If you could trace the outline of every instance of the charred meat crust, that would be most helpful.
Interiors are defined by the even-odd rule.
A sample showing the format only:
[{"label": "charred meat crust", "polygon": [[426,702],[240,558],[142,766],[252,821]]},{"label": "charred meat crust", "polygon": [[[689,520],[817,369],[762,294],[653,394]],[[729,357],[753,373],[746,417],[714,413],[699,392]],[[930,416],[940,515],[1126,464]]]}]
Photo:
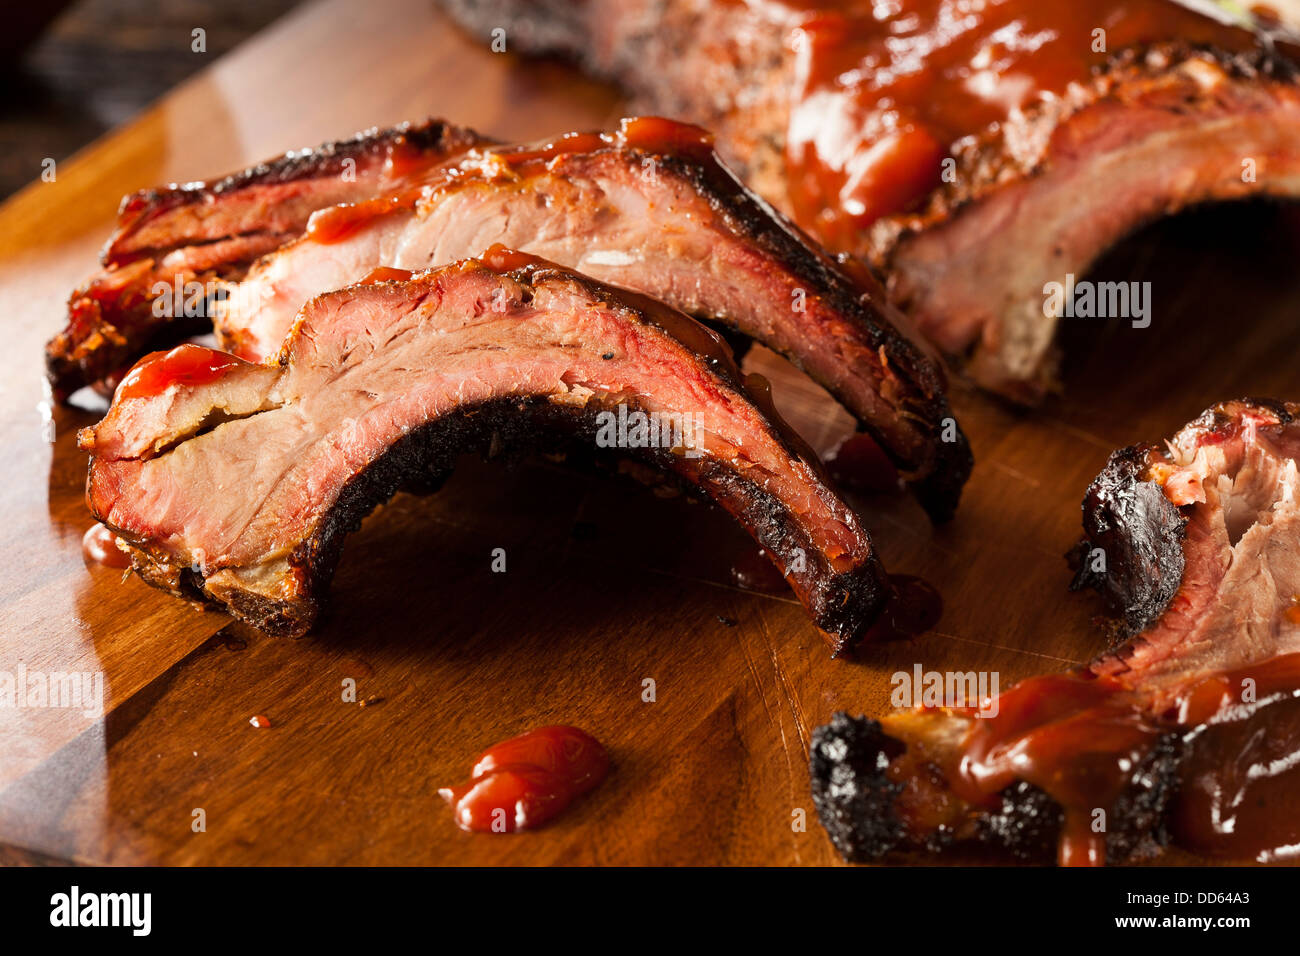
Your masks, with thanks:
[{"label": "charred meat crust", "polygon": [[[1085,495],[1082,506],[1085,535],[1067,557],[1076,574],[1070,589],[1094,588],[1102,596],[1107,612],[1117,619],[1119,638],[1131,638],[1153,626],[1169,606],[1181,586],[1186,565],[1184,545],[1188,517],[1167,498],[1160,483],[1150,476],[1151,463],[1163,460],[1164,453],[1159,447],[1143,443],[1114,452]],[[1243,399],[1213,406],[1188,425],[1183,431],[1215,433],[1234,426],[1243,412],[1256,409],[1276,418],[1281,426],[1294,422],[1294,406],[1271,399]],[[1093,553],[1099,548],[1105,559],[1104,571],[1094,571]]]},{"label": "charred meat crust", "polygon": [[170,210],[255,186],[287,183],[311,177],[336,175],[344,170],[344,162],[383,154],[403,140],[419,152],[445,153],[460,147],[488,141],[469,130],[436,119],[419,123],[405,122],[390,128],[372,128],[347,139],[329,142],[315,148],[288,152],[281,156],[232,173],[212,182],[194,182],[140,190],[123,198],[118,213],[119,227],[102,252],[101,261],[106,265],[123,262],[159,251],[155,248],[132,249],[126,256],[115,252],[123,239],[144,221]]},{"label": "charred meat crust", "polygon": [[1300,412],[1300,405],[1267,398],[1243,398],[1238,400],[1223,402],[1208,409],[1187,426],[1187,430],[1200,430],[1210,433],[1219,433],[1235,425],[1242,413],[1258,410],[1276,418],[1279,425],[1285,426],[1293,423]]},{"label": "charred meat crust", "polygon": [[[875,862],[899,853],[920,850],[935,852],[958,843],[952,832],[912,834],[896,812],[895,803],[904,786],[888,775],[889,764],[907,749],[904,743],[888,735],[878,721],[837,712],[829,723],[813,730],[810,766],[813,801],[821,823],[840,855],[849,862]],[[1110,810],[1106,840],[1107,861],[1120,863],[1150,856],[1168,844],[1165,813],[1177,791],[1179,767],[1186,754],[1186,742],[1179,733],[1171,733],[1162,737],[1133,771],[1127,785]],[[1021,780],[999,793],[997,808],[971,810],[972,835],[981,845],[1024,862],[1049,863],[1054,859],[1064,820],[1062,808],[1039,788]]]},{"label": "charred meat crust", "polygon": [[[1090,486],[1082,503],[1085,536],[1069,557],[1076,574],[1070,590],[1092,587],[1102,595],[1108,610],[1122,620],[1122,637],[1130,637],[1148,628],[1164,613],[1181,585],[1185,564],[1183,548],[1187,519],[1167,498],[1159,484],[1147,478],[1150,455],[1158,451],[1151,445],[1135,445],[1113,453],[1101,473]],[[1103,566],[1095,554],[1099,550]]]},{"label": "charred meat crust", "polygon": [[[529,434],[585,439],[594,450],[610,407],[639,404],[625,388],[554,392],[555,353],[576,347],[574,362],[614,359],[596,344],[571,345],[566,338],[590,315],[602,315],[612,342],[627,335],[684,363],[662,382],[670,390],[680,385],[718,404],[717,412],[734,423],[717,454],[675,454],[669,448],[637,447],[631,454],[676,476],[721,504],[770,553],[837,655],[865,636],[889,590],[868,535],[851,512],[817,476],[816,458],[771,409],[765,381],[743,377],[722,342],[698,323],[643,296],[616,289],[541,259],[493,246],[481,260],[464,260],[409,280],[369,282],[320,297],[304,309],[277,366],[234,361],[232,375],[177,392],[171,385],[116,401],[103,423],[81,434],[81,446],[101,456],[92,460],[88,493],[92,511],[142,555],[137,567],[147,581],[170,591],[223,603],[271,632],[302,633],[315,619],[344,534],[362,515],[403,487],[432,487],[445,469],[446,446],[501,443],[503,434],[524,446]],[[137,476],[150,460],[183,453],[161,419],[179,400],[192,399],[177,421],[178,434],[206,442],[189,457],[170,458],[152,472],[160,483],[182,488],[191,469],[202,475],[225,460],[222,441],[272,440],[283,419],[296,432],[300,414],[314,398],[322,409],[337,401],[329,420],[353,422],[381,397],[358,384],[358,364],[348,386],[334,388],[333,355],[358,329],[340,324],[350,317],[364,318],[378,368],[398,371],[384,392],[395,401],[417,385],[428,357],[452,346],[438,333],[435,315],[415,309],[452,298],[453,316],[474,317],[456,328],[494,329],[473,348],[449,352],[465,361],[477,349],[494,392],[474,392],[471,415],[459,414],[462,391],[434,375],[446,403],[426,397],[383,426],[389,436],[343,466],[337,456],[352,452],[336,442],[318,444],[337,483],[319,485],[317,502],[286,505],[295,517],[287,530],[267,512],[239,555],[229,556],[252,519],[246,515],[223,528],[233,503],[220,501],[197,527],[175,511],[172,497],[151,498]],[[527,370],[539,329],[558,335],[540,385],[528,385]],[[238,392],[248,411],[205,433],[204,402],[223,403]],[[527,327],[497,320],[478,298],[505,289]],[[282,485],[282,461],[262,461],[268,496]],[[202,565],[214,535],[227,555],[209,569]],[[659,366],[631,357],[644,382],[654,382]],[[416,351],[389,365],[388,342]],[[199,352],[156,357],[150,362],[192,361]],[[752,441],[759,450],[752,462],[740,449]],[[516,427],[498,419],[507,412],[524,422]],[[179,565],[198,560],[201,577]],[[300,377],[296,344],[307,354]],[[265,405],[269,394],[292,396]],[[394,333],[389,339],[371,337],[386,329]],[[326,324],[302,331],[319,316]],[[464,420],[481,431],[456,426]]]},{"label": "charred meat crust", "polygon": [[[312,626],[325,605],[330,583],[347,535],[359,529],[364,518],[414,481],[422,488],[436,488],[451,473],[456,457],[465,452],[494,453],[500,448],[513,458],[532,452],[565,449],[580,455],[594,447],[598,409],[561,408],[542,400],[501,399],[451,413],[412,430],[348,482],[312,537],[294,549],[288,561],[295,575],[306,584],[303,600],[289,606],[244,593],[234,602],[220,600],[205,589],[202,575],[192,569],[175,567],[166,555],[151,550],[145,542],[132,541],[135,569],[147,582],[177,595],[233,608],[249,624],[274,635],[299,636]],[[833,639],[832,650],[837,655],[855,645],[869,629],[888,593],[887,579],[875,556],[848,573],[834,573],[784,507],[772,496],[711,458],[685,459],[663,449],[626,450],[630,455],[667,473],[679,475],[687,485],[725,488],[743,495],[755,538],[789,568],[800,551],[808,565],[804,579],[817,583],[810,609],[816,625]]]},{"label": "charred meat crust", "polygon": [[146,329],[133,328],[134,323],[127,323],[121,328],[106,320],[102,306],[90,297],[75,293],[69,307],[72,323],[95,329],[89,337],[74,332],[70,326],[47,343],[45,350],[46,378],[56,401],[64,401],[83,386],[100,383],[121,370],[143,354],[173,345],[186,338],[210,331],[212,323],[203,317],[180,317]]},{"label": "charred meat crust", "polygon": [[[951,519],[974,464],[968,440],[957,424],[949,405],[941,366],[927,356],[870,302],[870,292],[845,276],[839,265],[815,246],[814,242],[750,192],[717,160],[698,162],[678,156],[662,156],[661,161],[676,174],[691,182],[716,212],[771,256],[786,264],[792,271],[807,277],[811,288],[828,289],[832,311],[847,316],[862,316],[859,324],[874,349],[888,356],[890,371],[908,383],[903,406],[897,412],[926,434],[933,461],[904,461],[891,454],[900,469],[918,475],[910,484],[920,503],[936,523]],[[942,431],[951,422],[952,441],[944,441]],[[785,356],[798,367],[803,367],[797,355]]]},{"label": "charred meat crust", "polygon": [[904,842],[907,830],[894,812],[894,800],[903,787],[889,779],[886,772],[891,760],[904,750],[902,744],[886,735],[877,721],[836,712],[829,723],[814,729],[811,744],[810,768],[813,801],[820,820],[836,849],[846,861],[863,862],[879,859]]},{"label": "charred meat crust", "polygon": [[[1201,732],[1241,706],[1231,694],[1220,703],[1213,693],[1247,673],[1294,655],[1299,640],[1291,613],[1295,583],[1297,405],[1265,399],[1244,399],[1215,405],[1177,433],[1165,448],[1142,444],[1115,452],[1083,501],[1086,538],[1075,552],[1076,586],[1090,585],[1102,592],[1130,639],[1083,667],[1060,677],[1034,678],[1010,692],[1012,722],[1045,706],[1048,720],[1028,731],[980,727],[968,711],[922,711],[865,723],[856,731],[878,763],[855,799],[884,821],[865,821],[862,837],[844,830],[855,807],[834,807],[825,824],[840,851],[855,858],[930,846],[936,836],[972,837],[1024,860],[1049,860],[1055,847],[1071,863],[1066,815],[1106,810],[1105,860],[1119,862],[1155,854],[1166,844],[1180,781]],[[953,781],[966,760],[980,761],[990,746],[1000,753],[1053,753],[1047,773],[1040,762],[1033,786],[1013,762],[1001,763],[1012,782],[996,794],[996,805],[983,805],[984,796],[959,796]],[[1113,760],[1115,777],[1101,775],[1107,789],[1091,792],[1097,803],[1066,803],[1070,789],[1053,790],[1064,768],[1079,766],[1090,755]],[[814,763],[814,794],[851,772],[824,761]],[[892,846],[873,830],[900,818],[915,821]],[[1093,753],[1094,741],[1130,721],[1128,730]],[[1042,728],[1065,727],[1079,720],[1063,737],[1033,736]],[[1090,563],[1096,547],[1106,555],[1105,572]],[[844,737],[839,718],[830,729]]]}]

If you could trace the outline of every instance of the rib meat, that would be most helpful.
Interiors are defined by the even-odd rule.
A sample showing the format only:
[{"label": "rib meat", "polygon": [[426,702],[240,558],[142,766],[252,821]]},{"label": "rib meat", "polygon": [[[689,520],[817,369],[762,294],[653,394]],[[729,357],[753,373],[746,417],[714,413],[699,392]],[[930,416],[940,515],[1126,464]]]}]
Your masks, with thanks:
[{"label": "rib meat", "polygon": [[876,285],[851,278],[809,240],[741,186],[718,161],[703,130],[664,120],[634,118],[611,134],[572,134],[546,144],[474,150],[416,189],[366,203],[321,210],[303,236],[257,262],[215,318],[222,346],[253,361],[276,353],[300,306],[315,295],[361,280],[377,266],[421,270],[477,254],[494,242],[540,255],[607,282],[648,294],[681,310],[731,327],[787,356],[835,395],[887,451],[932,516],[941,521],[951,516],[971,467],[969,446],[952,418],[939,365],[895,328],[898,317]]},{"label": "rib meat", "polygon": [[[275,364],[255,364],[192,344],[147,357],[124,380],[104,421],[80,434],[80,445],[92,454],[87,495],[92,512],[131,547],[135,569],[146,581],[174,593],[214,602],[269,633],[299,634],[313,626],[346,533],[408,481],[437,484],[465,448],[510,447],[564,434],[581,446],[610,445],[674,474],[731,512],[778,565],[837,655],[863,636],[885,595],[884,578],[866,530],[821,479],[815,459],[764,404],[765,382],[745,382],[717,334],[645,297],[615,289],[539,259],[495,247],[483,256],[407,278],[382,278],[318,297],[304,307]],[[632,417],[623,440],[609,429],[620,408]]]},{"label": "rib meat", "polygon": [[[905,0],[890,4],[833,0],[582,0],[442,0],[444,6],[477,37],[509,22],[513,49],[569,57],[626,88],[636,108],[697,122],[715,131],[722,154],[749,185],[837,251],[860,255],[886,276],[889,293],[936,346],[965,362],[977,383],[1020,401],[1035,402],[1055,383],[1057,317],[1046,314],[1044,285],[1084,274],[1109,246],[1141,225],[1193,204],[1258,195],[1300,196],[1300,99],[1290,49],[1208,19],[1168,0],[1005,0],[975,5],[948,0]],[[1111,46],[1086,58],[1097,27],[1106,29]],[[893,167],[880,157],[897,142]],[[843,95],[849,87],[867,89],[860,98]],[[1080,60],[1073,73],[1062,72],[1070,57]],[[916,82],[948,84],[929,91]]]},{"label": "rib meat", "polygon": [[[821,817],[841,853],[853,860],[978,840],[1035,860],[1057,851],[1061,863],[1117,861],[1159,849],[1174,818],[1180,821],[1179,841],[1210,846],[1235,830],[1273,838],[1273,845],[1235,845],[1227,851],[1263,858],[1280,850],[1300,831],[1300,776],[1300,723],[1300,477],[1300,406],[1245,400],[1216,406],[1163,446],[1138,446],[1115,453],[1084,502],[1086,538],[1074,556],[1080,570],[1075,586],[1097,586],[1128,638],[1081,670],[1025,680],[997,698],[997,712],[980,718],[970,706],[908,710],[874,721],[840,715],[815,734],[812,765],[814,794]],[[1221,795],[1236,786],[1238,797],[1195,814],[1196,789]],[[1266,802],[1251,786],[1287,795],[1283,806],[1260,809]],[[1268,755],[1234,781],[1235,761],[1258,756],[1262,746]]]},{"label": "rib meat", "polygon": [[213,182],[197,182],[141,191],[123,198],[116,228],[101,256],[104,269],[71,295],[67,327],[46,346],[47,371],[56,392],[62,398],[83,386],[111,378],[153,345],[204,330],[210,323],[205,295],[194,293],[189,309],[156,309],[161,288],[180,289],[183,302],[185,284],[204,286],[212,280],[238,278],[252,261],[302,233],[311,214],[324,206],[361,201],[417,183],[440,163],[485,140],[472,131],[434,120],[362,133],[352,139],[282,156]]}]

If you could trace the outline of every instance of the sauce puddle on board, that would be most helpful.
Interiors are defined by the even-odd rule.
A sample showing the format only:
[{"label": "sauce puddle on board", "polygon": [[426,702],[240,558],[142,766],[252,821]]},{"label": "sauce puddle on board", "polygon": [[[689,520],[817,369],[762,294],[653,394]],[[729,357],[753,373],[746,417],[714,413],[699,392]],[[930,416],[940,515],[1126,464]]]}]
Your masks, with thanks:
[{"label": "sauce puddle on board", "polygon": [[790,589],[785,577],[772,561],[765,549],[760,548],[756,550],[746,550],[733,561],[730,570],[730,577],[735,586],[745,590],[763,594],[776,595],[788,594]]},{"label": "sauce puddle on board", "polygon": [[863,640],[863,644],[910,639],[921,635],[933,629],[942,617],[943,607],[942,597],[934,586],[923,579],[912,575],[890,574],[889,579],[891,595],[880,616]]},{"label": "sauce puddle on board", "polygon": [[901,487],[900,479],[896,468],[878,444],[869,435],[858,433],[848,437],[832,452],[825,457],[825,464],[828,472],[836,484],[848,489],[868,493],[897,493]]},{"label": "sauce puddle on board", "polygon": [[575,727],[552,724],[496,744],[478,757],[467,784],[439,789],[439,795],[452,805],[456,824],[466,831],[506,833],[539,827],[565,810],[574,799],[596,788],[607,776],[610,766],[609,754],[595,738]]}]

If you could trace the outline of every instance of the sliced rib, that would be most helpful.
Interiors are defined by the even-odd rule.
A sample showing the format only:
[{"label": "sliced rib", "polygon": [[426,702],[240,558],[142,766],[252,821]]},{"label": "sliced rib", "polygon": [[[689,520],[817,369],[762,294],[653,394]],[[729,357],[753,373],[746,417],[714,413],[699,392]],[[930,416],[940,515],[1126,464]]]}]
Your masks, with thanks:
[{"label": "sliced rib", "polygon": [[211,280],[238,278],[252,261],[300,234],[314,210],[339,203],[360,201],[417,183],[435,166],[484,140],[471,131],[432,119],[424,123],[364,132],[352,139],[288,154],[212,182],[197,182],[141,191],[123,198],[116,229],[101,255],[104,269],[71,295],[67,327],[46,346],[47,369],[56,393],[63,398],[82,386],[110,379],[152,346],[210,328],[206,299],[196,296],[189,309],[155,308],[162,288],[183,290],[187,283],[204,285]]},{"label": "sliced rib", "polygon": [[[573,58],[591,72],[621,84],[637,108],[700,123],[717,133],[720,151],[749,185],[836,251],[861,255],[886,277],[890,295],[939,349],[962,360],[977,383],[1022,402],[1037,402],[1057,378],[1056,317],[1045,314],[1045,284],[1084,274],[1114,242],[1149,222],[1198,203],[1258,196],[1300,197],[1300,97],[1292,46],[1258,43],[1250,33],[1223,25],[1168,0],[1022,0],[972,4],[943,0],[909,0],[888,4],[806,0],[741,3],[695,0],[442,0],[444,6],[480,39],[499,23],[516,23],[516,49]],[[845,87],[881,77],[948,84],[920,102],[916,151],[877,180],[869,172],[897,127],[908,133],[909,119],[889,89],[877,100],[840,96]],[[871,38],[862,62],[839,62],[835,44],[856,31]],[[1039,89],[1034,71],[1020,67],[1042,50],[1055,84]],[[950,102],[978,99],[966,124],[952,129]],[[985,64],[954,62],[954,49],[967,41],[983,53]],[[1090,58],[1078,55],[1097,41],[1093,28],[1106,30],[1108,46]],[[1065,81],[1068,56],[1080,60]],[[911,201],[895,209],[898,190]]]},{"label": "sliced rib", "polygon": [[600,440],[601,413],[625,408],[677,424],[672,447],[632,438],[621,453],[640,457],[689,483],[733,514],[780,568],[837,655],[862,637],[876,614],[887,588],[867,531],[820,478],[816,460],[763,404],[764,382],[746,384],[718,336],[677,312],[533,257],[495,248],[483,256],[409,278],[377,280],[318,297],[304,308],[276,364],[261,365],[191,345],[144,359],[123,382],[105,420],[79,437],[92,458],[87,496],[93,513],[132,547],[135,568],[148,582],[177,594],[213,601],[269,633],[301,634],[315,622],[346,533],[409,480],[439,481],[464,449],[526,444],[561,434],[594,448]]},{"label": "sliced rib", "polygon": [[[1105,75],[1063,102],[1042,107],[964,156],[963,186],[938,194],[922,212],[878,224],[865,251],[888,276],[891,298],[905,309],[925,335],[946,354],[965,357],[967,370],[980,385],[1024,403],[1035,403],[1056,385],[1059,359],[1055,341],[1060,318],[1049,313],[1045,285],[1083,277],[1108,248],[1143,226],[1197,204],[1262,196],[1300,198],[1300,92],[1290,68],[1266,57],[1234,57],[1170,45],[1119,58]],[[1012,138],[1033,145],[1021,155],[1005,145]]]},{"label": "sliced rib", "polygon": [[260,260],[236,287],[215,322],[222,345],[249,360],[276,354],[299,308],[313,296],[360,280],[378,266],[421,270],[477,254],[493,242],[535,253],[610,283],[645,293],[688,313],[725,324],[783,354],[829,390],[883,446],[932,516],[942,521],[952,514],[971,466],[970,449],[951,414],[939,365],[895,328],[898,318],[873,282],[850,277],[799,231],[745,189],[717,159],[706,134],[694,127],[659,119],[633,119],[611,134],[572,134],[545,144],[476,150],[439,170],[437,177],[417,190],[317,212],[304,236]]},{"label": "sliced rib", "polygon": [[[874,721],[840,715],[814,735],[813,789],[821,817],[841,853],[854,860],[979,840],[1029,859],[1057,858],[1071,864],[1122,860],[1158,850],[1176,819],[1175,837],[1198,847],[1229,843],[1232,828],[1278,844],[1252,845],[1239,839],[1229,850],[1261,859],[1284,851],[1300,830],[1300,475],[1300,407],[1263,400],[1221,404],[1182,430],[1167,446],[1138,446],[1115,453],[1084,499],[1086,538],[1077,552],[1078,584],[1098,587],[1128,638],[1081,670],[1026,680],[997,697],[997,714],[978,718],[970,706],[908,710]],[[1198,817],[1189,804],[1197,787],[1208,794]],[[1281,794],[1280,806],[1259,806]]]}]

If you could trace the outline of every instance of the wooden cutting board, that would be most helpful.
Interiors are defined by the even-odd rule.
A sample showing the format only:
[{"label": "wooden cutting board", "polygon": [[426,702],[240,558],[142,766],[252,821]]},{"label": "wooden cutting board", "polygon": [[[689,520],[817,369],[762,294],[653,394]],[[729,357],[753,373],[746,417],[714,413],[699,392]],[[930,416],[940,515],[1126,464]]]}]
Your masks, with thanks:
[{"label": "wooden cutting board", "polygon": [[[858,500],[889,568],[932,581],[947,602],[937,629],[914,640],[865,649],[856,660],[833,662],[795,601],[736,589],[728,570],[748,540],[710,507],[544,462],[509,469],[468,459],[443,492],[425,499],[399,495],[350,540],[335,586],[332,616],[306,640],[273,640],[82,560],[84,462],[74,435],[98,414],[43,404],[41,347],[61,325],[66,294],[91,271],[121,194],[143,186],[213,176],[287,149],[433,113],[510,140],[606,125],[620,114],[615,95],[558,66],[521,62],[460,36],[425,0],[324,1],[297,11],[139,116],[0,207],[0,317],[10,341],[0,354],[0,542],[0,672],[94,672],[104,677],[104,714],[61,708],[0,709],[0,860],[169,864],[826,864],[838,861],[812,810],[806,767],[810,732],[838,709],[878,715],[888,709],[891,674],[910,669],[996,671],[1001,684],[1083,661],[1102,648],[1094,597],[1070,593],[1063,554],[1079,536],[1079,499],[1114,447],[1167,435],[1215,400],[1246,394],[1300,398],[1298,230],[1288,214],[1265,206],[1186,216],[1136,238],[1099,268],[1109,278],[1152,280],[1156,315],[1145,331],[1085,319],[1067,323],[1065,394],[1035,413],[1018,412],[958,384],[955,402],[979,461],[957,520],[936,531],[910,499],[886,494]],[[617,769],[603,787],[546,830],[510,837],[460,833],[435,788],[462,780],[479,750],[506,736],[555,722],[579,724],[610,746]],[[780,408],[820,451],[831,449],[850,425],[819,389],[762,352],[749,363],[773,377]],[[506,549],[507,572],[492,573],[492,549]],[[369,706],[344,701],[348,678]]]}]

